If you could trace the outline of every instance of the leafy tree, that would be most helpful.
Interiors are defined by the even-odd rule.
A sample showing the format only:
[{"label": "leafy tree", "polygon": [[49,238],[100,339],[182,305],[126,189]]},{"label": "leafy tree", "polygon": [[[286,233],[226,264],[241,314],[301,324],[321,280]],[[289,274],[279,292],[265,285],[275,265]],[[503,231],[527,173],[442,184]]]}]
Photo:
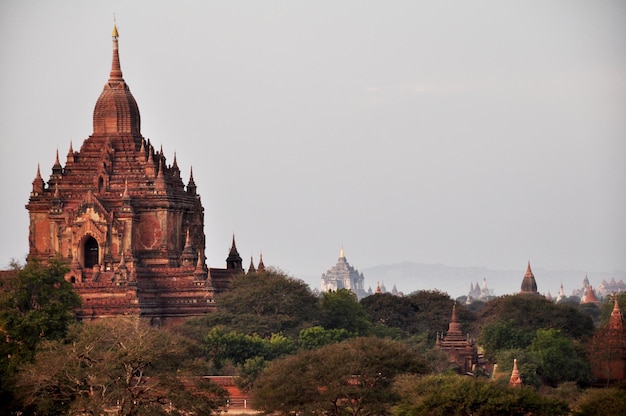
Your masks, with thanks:
[{"label": "leafy tree", "polygon": [[502,349],[497,351],[495,358],[497,365],[497,371],[493,374],[494,378],[506,385],[508,384],[513,367],[514,360],[517,360],[517,364],[524,386],[533,386],[537,388],[541,386],[542,382],[537,372],[538,366],[535,356],[527,349]]},{"label": "leafy tree", "polygon": [[519,331],[527,331],[534,334],[536,330],[549,328],[561,330],[565,336],[576,339],[585,339],[592,335],[594,327],[592,319],[587,315],[581,313],[576,306],[569,304],[555,304],[540,296],[534,295],[522,295],[518,294],[499,297],[489,301],[481,310],[479,316],[479,324],[483,327],[494,321],[512,321]]},{"label": "leafy tree", "polygon": [[300,333],[298,340],[300,348],[307,350],[316,349],[329,344],[340,342],[351,337],[351,334],[344,328],[327,330],[320,326],[315,326],[309,328],[303,329]]},{"label": "leafy tree", "polygon": [[343,288],[336,291],[330,291],[322,293],[320,304],[320,322],[323,327],[327,329],[344,329],[350,333],[357,335],[366,335],[371,325],[363,307],[358,301],[356,295],[348,289]]},{"label": "leafy tree", "polygon": [[623,414],[626,407],[626,386],[623,384],[614,388],[592,389],[587,389],[575,406],[575,411],[572,413],[576,416],[595,416],[616,415]]},{"label": "leafy tree", "polygon": [[206,333],[210,328],[219,325],[230,331],[234,331],[244,334],[257,334],[262,337],[269,337],[273,333],[281,333],[289,337],[296,337],[301,329],[317,324],[318,310],[318,299],[310,290],[307,284],[300,280],[288,276],[281,272],[274,270],[237,276],[233,280],[231,290],[220,295],[216,300],[217,312],[189,323],[190,328],[195,327],[195,331]]},{"label": "leafy tree", "polygon": [[[412,292],[407,296],[416,311],[414,316],[415,326],[411,329],[417,332],[425,332],[428,336],[428,340],[431,345],[435,344],[436,337],[437,333],[448,329],[451,317],[453,306],[455,302],[450,298],[448,294],[435,290],[423,291]],[[474,319],[473,314],[466,309],[464,305],[457,305],[456,308],[457,319],[462,323],[465,331],[469,333],[469,325]]]},{"label": "leafy tree", "polygon": [[28,262],[24,268],[15,263],[14,267],[15,273],[2,281],[2,289],[0,293],[0,326],[14,348],[13,357],[18,356],[24,359],[30,359],[38,342],[44,339],[60,339],[65,335],[68,327],[75,319],[74,310],[80,306],[81,302],[80,298],[73,289],[72,284],[64,280],[64,276],[68,269],[66,265],[58,258],[53,258],[46,266],[34,259]]},{"label": "leafy tree", "polygon": [[601,308],[597,305],[593,303],[587,303],[578,305],[578,309],[581,314],[589,316],[592,320],[595,326],[599,323],[601,313]]},{"label": "leafy tree", "polygon": [[12,400],[10,391],[12,378],[19,365],[32,360],[36,347],[41,341],[59,339],[65,335],[68,327],[75,319],[74,311],[82,302],[70,283],[64,280],[64,276],[68,269],[58,258],[53,258],[45,265],[33,259],[24,267],[13,261],[13,272],[3,274],[3,278],[0,282],[0,336],[4,342],[0,343],[0,401],[8,405]]},{"label": "leafy tree", "polygon": [[555,387],[559,383],[567,381],[573,381],[583,384],[588,383],[591,379],[591,375],[589,365],[587,361],[583,347],[563,335],[560,330],[550,329],[538,329],[529,350],[533,355],[538,367],[537,371],[543,382],[548,385]]},{"label": "leafy tree", "polygon": [[423,373],[427,371],[425,363],[404,344],[386,339],[368,337],[350,339],[343,342],[329,345],[313,350],[308,350],[271,362],[256,381],[252,394],[255,406],[262,411],[287,413],[294,412],[302,414],[361,415],[386,414],[396,398],[391,391],[392,381],[397,375],[407,373]]},{"label": "leafy tree", "polygon": [[136,318],[116,318],[71,326],[66,341],[48,341],[43,343],[36,353],[34,362],[24,367],[19,374],[16,393],[22,402],[24,414],[103,414],[113,411],[120,415],[144,415],[204,413],[211,412],[225,403],[225,391],[207,381],[189,369],[186,363],[188,349],[186,341],[161,329],[151,328]]},{"label": "leafy tree", "polygon": [[204,342],[207,353],[217,369],[221,369],[226,359],[237,365],[242,365],[248,360],[260,357],[266,360],[271,360],[280,356],[293,352],[296,347],[294,341],[279,334],[272,334],[269,339],[264,339],[257,335],[247,335],[239,333],[233,331],[227,332],[217,326],[207,333]]},{"label": "leafy tree", "polygon": [[408,297],[401,297],[395,296],[390,293],[381,293],[368,296],[359,301],[368,315],[370,321],[375,325],[382,325],[400,330],[405,334],[414,333],[418,331],[416,318],[417,308]]},{"label": "leafy tree", "polygon": [[488,323],[483,329],[479,338],[480,345],[483,346],[485,358],[492,361],[499,350],[518,349],[525,349],[531,344],[534,333],[527,330],[519,329],[514,320],[501,320]]},{"label": "leafy tree", "polygon": [[401,400],[393,409],[393,414],[399,416],[418,415],[445,416],[449,415],[466,416],[518,415],[523,416],[531,414],[535,416],[561,415],[569,413],[567,403],[559,400],[541,397],[534,389],[524,388],[518,388],[512,389],[502,385],[488,380],[457,376],[432,376],[418,377],[411,375],[406,375],[398,378],[394,384],[394,392],[400,396]]}]

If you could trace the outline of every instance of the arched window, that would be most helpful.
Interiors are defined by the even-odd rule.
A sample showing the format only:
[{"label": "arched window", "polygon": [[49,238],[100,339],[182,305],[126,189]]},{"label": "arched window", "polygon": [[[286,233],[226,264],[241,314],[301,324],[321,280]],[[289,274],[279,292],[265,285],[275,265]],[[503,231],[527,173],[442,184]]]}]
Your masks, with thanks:
[{"label": "arched window", "polygon": [[99,248],[98,243],[95,238],[89,236],[84,244],[84,268],[93,268],[94,265],[98,264],[99,254]]}]

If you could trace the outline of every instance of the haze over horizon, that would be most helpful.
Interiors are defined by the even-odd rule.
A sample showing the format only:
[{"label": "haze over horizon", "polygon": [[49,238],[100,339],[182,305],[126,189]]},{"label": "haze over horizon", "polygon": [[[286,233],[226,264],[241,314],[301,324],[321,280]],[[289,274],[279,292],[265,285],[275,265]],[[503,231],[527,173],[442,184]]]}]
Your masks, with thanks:
[{"label": "haze over horizon", "polygon": [[245,266],[262,251],[265,262],[296,276],[319,276],[335,263],[341,245],[350,263],[360,270],[404,261],[520,271],[520,280],[529,259],[534,269],[606,272],[626,271],[626,29],[626,4],[620,1],[499,2],[495,1],[298,2],[154,2],[7,1],[0,5],[0,153],[5,156],[1,168],[0,268],[6,268],[12,258],[23,260],[28,252],[28,215],[25,208],[39,162],[43,179],[48,180],[57,150],[63,166],[71,142],[76,151],[92,131],[92,111],[110,70],[113,13],[117,21],[122,71],[141,111],[143,136],[162,148],[170,164],[175,154],[186,183],[191,166],[205,210],[206,256],[210,266],[223,267],[233,233]]}]

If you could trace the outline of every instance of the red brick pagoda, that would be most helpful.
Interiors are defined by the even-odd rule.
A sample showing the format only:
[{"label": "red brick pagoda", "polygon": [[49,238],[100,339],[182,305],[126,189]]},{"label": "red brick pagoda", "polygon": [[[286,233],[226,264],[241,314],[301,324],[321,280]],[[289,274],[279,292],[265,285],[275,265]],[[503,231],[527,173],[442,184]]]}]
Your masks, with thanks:
[{"label": "red brick pagoda", "polygon": [[187,185],[183,183],[175,154],[172,164],[168,164],[162,150],[156,151],[149,141],[143,138],[140,131],[140,113],[136,102],[122,75],[119,57],[117,28],[114,26],[112,65],[109,78],[93,110],[93,134],[84,141],[79,151],[74,151],[70,145],[65,166],[60,165],[58,154],[49,180],[45,183],[38,168],[27,207],[30,216],[29,239],[29,257],[45,261],[58,254],[71,265],[66,279],[73,282],[84,303],[79,317],[86,319],[128,314],[141,315],[156,322],[203,314],[212,310],[215,293],[227,289],[231,276],[243,272],[242,261],[233,240],[225,269],[208,269],[205,258],[204,210],[191,171]]},{"label": "red brick pagoda", "polygon": [[478,354],[475,340],[470,338],[468,334],[464,336],[462,331],[461,324],[458,322],[456,314],[456,305],[453,305],[452,314],[447,333],[443,334],[437,334],[436,345],[439,349],[447,355],[449,360],[455,367],[458,373],[463,374],[473,373],[474,367],[478,362]]}]

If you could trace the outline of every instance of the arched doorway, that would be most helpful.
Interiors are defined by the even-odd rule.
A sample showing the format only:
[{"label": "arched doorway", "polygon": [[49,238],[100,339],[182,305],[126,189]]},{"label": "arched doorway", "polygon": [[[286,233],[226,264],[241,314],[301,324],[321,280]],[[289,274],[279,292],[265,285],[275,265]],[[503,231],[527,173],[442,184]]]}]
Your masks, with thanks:
[{"label": "arched doorway", "polygon": [[86,240],[84,244],[84,268],[93,268],[97,264],[99,259],[99,247],[98,243],[96,239],[90,236]]}]

